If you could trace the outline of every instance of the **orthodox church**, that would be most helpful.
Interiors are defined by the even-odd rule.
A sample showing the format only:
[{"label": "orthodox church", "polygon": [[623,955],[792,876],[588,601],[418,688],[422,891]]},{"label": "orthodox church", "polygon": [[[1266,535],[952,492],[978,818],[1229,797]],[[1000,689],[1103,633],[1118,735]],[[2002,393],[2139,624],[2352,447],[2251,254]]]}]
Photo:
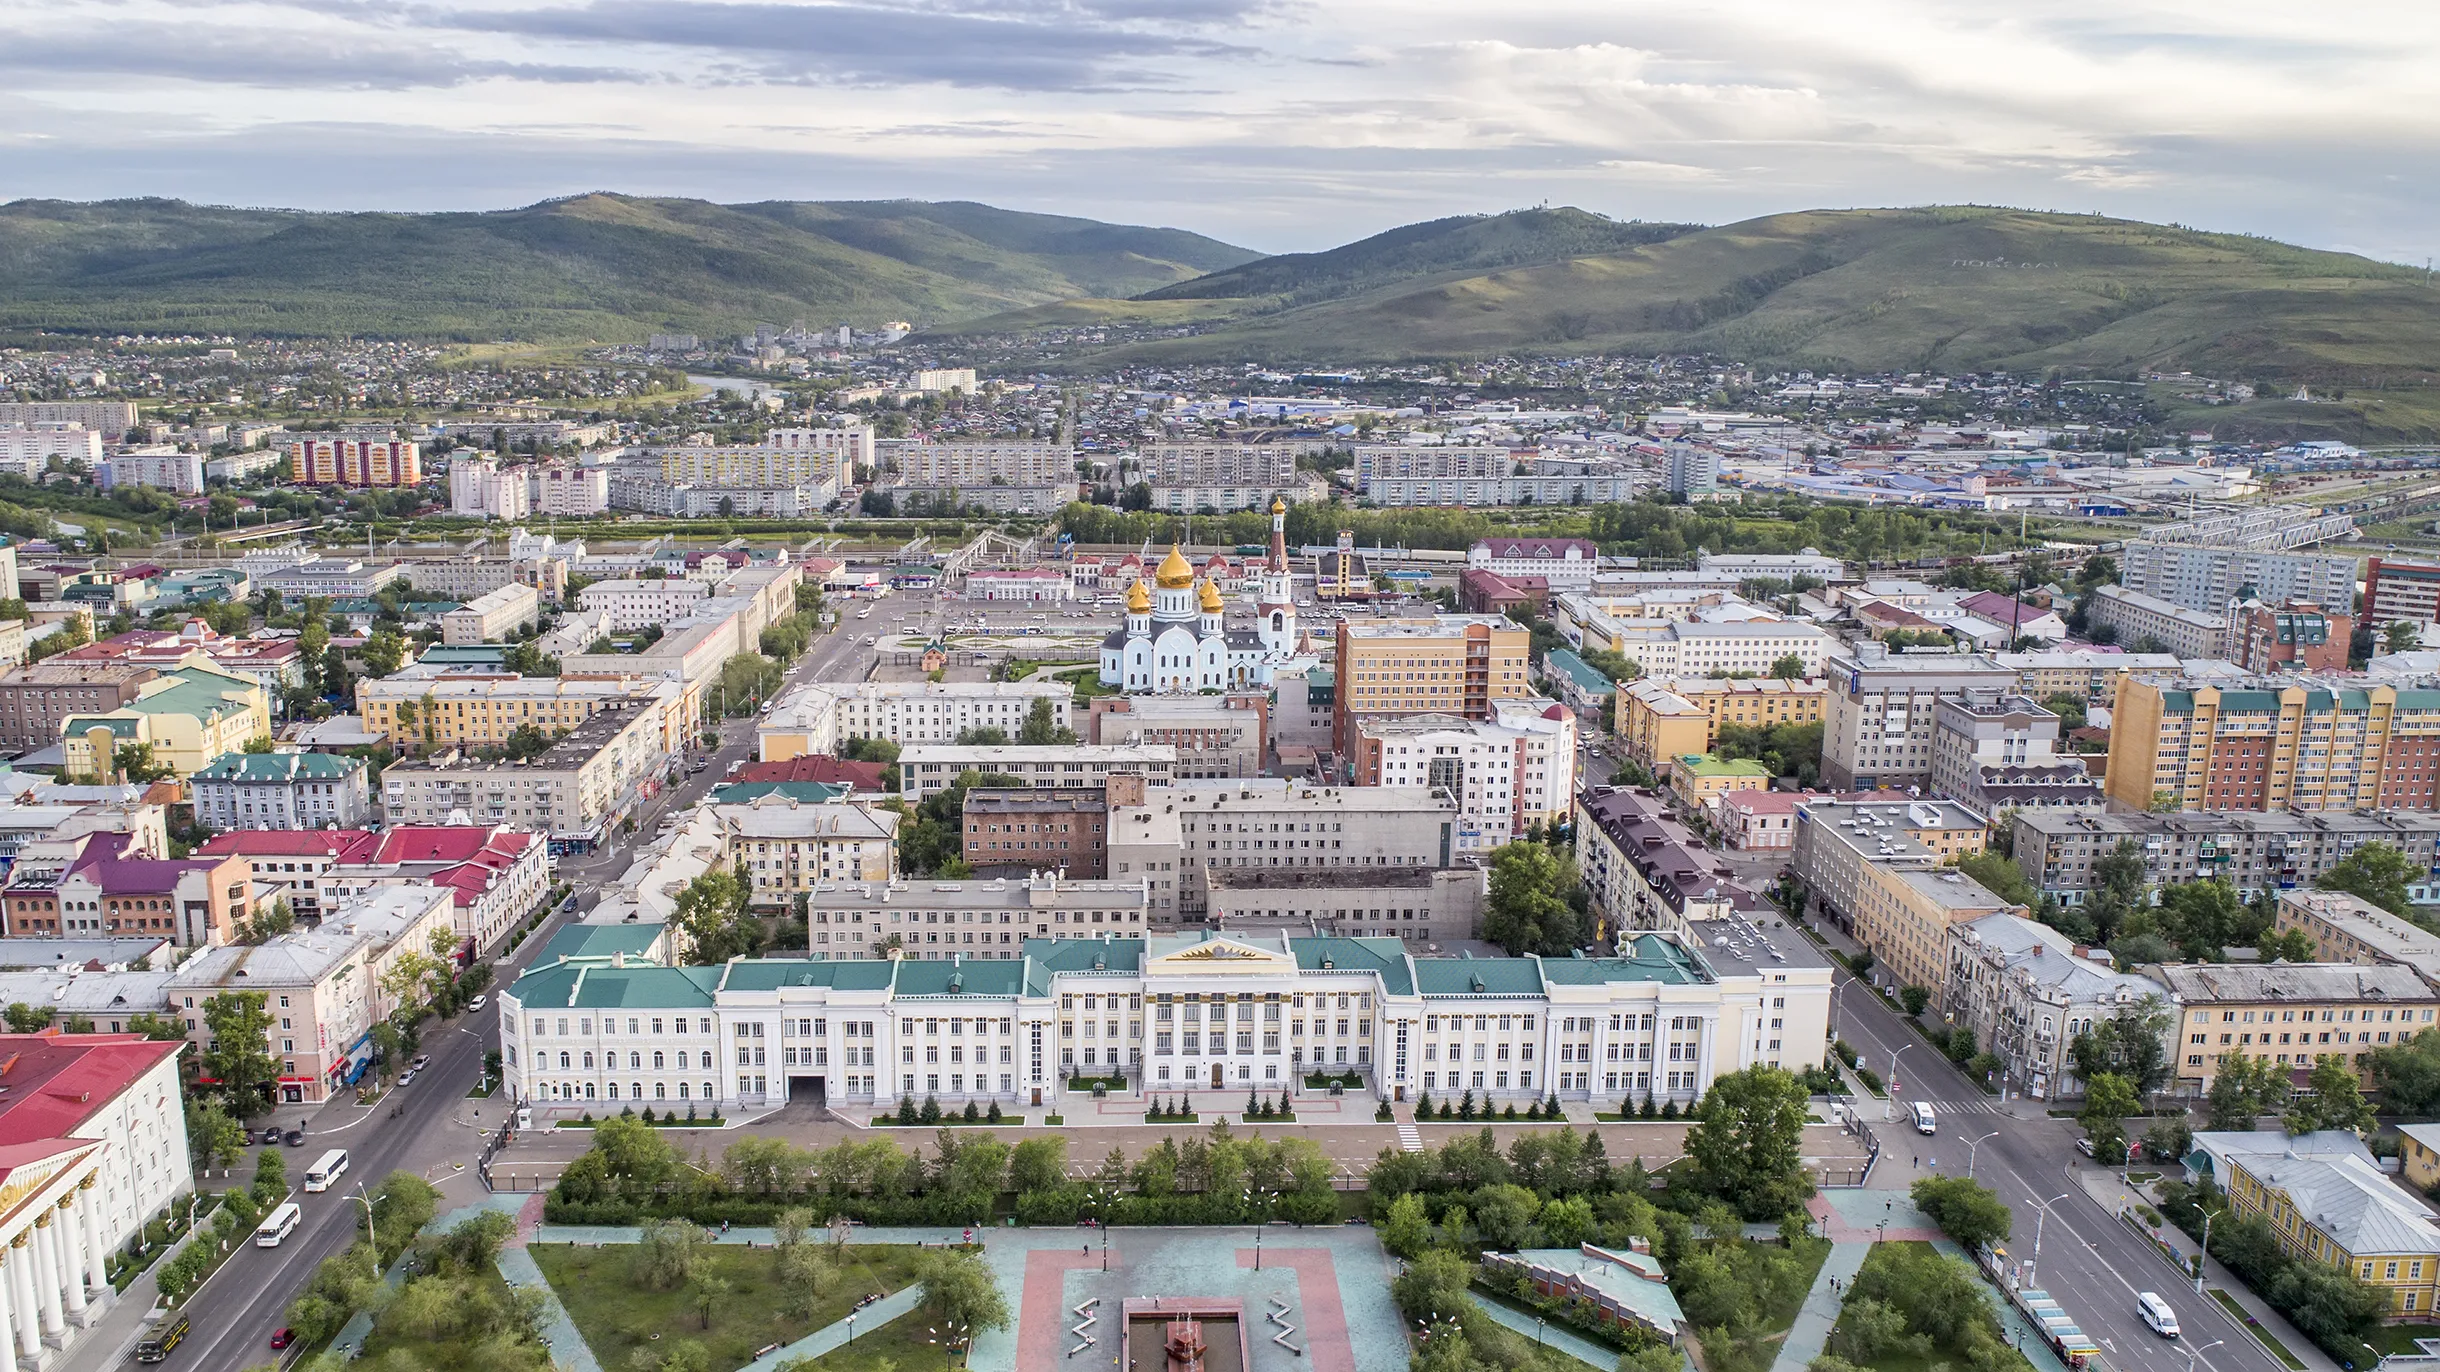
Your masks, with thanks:
[{"label": "orthodox church", "polygon": [[1200,578],[1175,544],[1156,571],[1151,589],[1138,579],[1127,592],[1124,625],[1106,637],[1101,647],[1099,681],[1128,693],[1168,694],[1268,687],[1276,667],[1294,657],[1302,645],[1284,540],[1285,501],[1274,499],[1269,557],[1259,576],[1257,624],[1230,630],[1224,624],[1224,598],[1212,579]]}]

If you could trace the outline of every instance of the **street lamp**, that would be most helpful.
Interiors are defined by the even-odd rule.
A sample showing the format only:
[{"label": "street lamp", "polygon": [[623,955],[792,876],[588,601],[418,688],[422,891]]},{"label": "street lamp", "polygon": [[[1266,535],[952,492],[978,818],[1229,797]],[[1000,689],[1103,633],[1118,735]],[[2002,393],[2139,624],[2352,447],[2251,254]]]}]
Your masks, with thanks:
[{"label": "street lamp", "polygon": [[1262,1266],[1261,1255],[1261,1244],[1270,1206],[1275,1202],[1276,1193],[1268,1188],[1249,1185],[1244,1189],[1244,1199],[1250,1210],[1255,1208],[1256,1246],[1254,1269],[1259,1272]]},{"label": "street lamp", "polygon": [[2189,1372],[2193,1372],[2201,1353],[2219,1345],[2226,1340],[2216,1340],[2211,1343],[2196,1347],[2189,1345],[2183,1349],[2189,1361]]},{"label": "street lamp", "polygon": [[2197,1294],[2202,1294],[2204,1287],[2204,1267],[2208,1257],[2208,1241],[2211,1226],[2217,1212],[2205,1211],[2201,1250],[2198,1254],[2195,1263],[2194,1289]]},{"label": "street lamp", "polygon": [[1994,1136],[2001,1131],[1996,1130],[1969,1141],[1969,1180],[1973,1177],[1975,1169],[1975,1157],[1980,1142]]},{"label": "street lamp", "polygon": [[2046,1220],[2050,1207],[2060,1200],[2066,1199],[2073,1192],[2060,1194],[2040,1203],[2034,1248],[2029,1271],[2029,1280],[2038,1278],[2038,1271],[2043,1225]]},{"label": "street lamp", "polygon": [[1917,1045],[1910,1042],[1900,1046],[1890,1055],[1889,1068],[1887,1104],[1884,1116],[1890,1120],[1896,1119],[1895,1110],[1900,1084],[1898,1073],[1899,1060],[1907,1049]]},{"label": "street lamp", "polygon": [[368,1263],[372,1270],[371,1274],[375,1283],[379,1284],[381,1276],[378,1264],[378,1239],[373,1218],[372,1204],[365,1194],[361,1181],[353,1196],[365,1209],[368,1246]]}]

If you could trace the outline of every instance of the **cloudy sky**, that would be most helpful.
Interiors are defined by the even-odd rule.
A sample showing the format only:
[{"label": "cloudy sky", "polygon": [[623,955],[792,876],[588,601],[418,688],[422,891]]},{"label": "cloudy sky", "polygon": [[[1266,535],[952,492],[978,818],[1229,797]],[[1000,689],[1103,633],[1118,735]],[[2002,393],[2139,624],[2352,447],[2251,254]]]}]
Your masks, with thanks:
[{"label": "cloudy sky", "polygon": [[215,203],[332,208],[495,208],[591,189],[744,198],[951,198],[1193,229],[1270,252],[1320,248],[1415,219],[1552,202],[1624,217],[1721,222],[1789,208],[1967,201],[2104,212],[2234,230],[2417,263],[2438,253],[2440,6],[2381,0],[2322,7],[2250,0],[1726,0],[1327,0],[23,0],[0,7],[0,198],[165,195]]}]

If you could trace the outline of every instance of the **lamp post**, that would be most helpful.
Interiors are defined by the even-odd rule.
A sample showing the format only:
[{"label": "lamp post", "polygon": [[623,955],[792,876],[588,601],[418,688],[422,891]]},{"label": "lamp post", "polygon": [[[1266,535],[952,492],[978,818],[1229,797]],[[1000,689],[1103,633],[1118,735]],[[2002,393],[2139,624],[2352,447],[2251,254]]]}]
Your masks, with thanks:
[{"label": "lamp post", "polygon": [[2068,1197],[2073,1192],[2060,1194],[2040,1203],[2034,1248],[2029,1273],[2029,1279],[2038,1278],[2038,1272],[2043,1226],[2050,1208],[2055,1203]]},{"label": "lamp post", "polygon": [[1915,1044],[1907,1043],[1900,1046],[1891,1054],[1889,1065],[1888,1092],[1885,1114],[1887,1119],[1892,1120],[1896,1118],[1895,1112],[1900,1083],[1898,1075],[1898,1063],[1904,1052]]},{"label": "lamp post", "polygon": [[1999,1131],[1994,1130],[1969,1142],[1969,1180],[1973,1177],[1975,1169],[1975,1156],[1980,1142],[1995,1136]]},{"label": "lamp post", "polygon": [[2194,1289],[2197,1294],[2202,1294],[2204,1287],[2203,1269],[2208,1256],[2208,1243],[2211,1226],[2217,1212],[2205,1211],[2201,1250],[2198,1254],[2195,1262]]},{"label": "lamp post", "polygon": [[381,1276],[378,1264],[378,1237],[374,1225],[372,1204],[365,1194],[361,1181],[352,1196],[365,1209],[368,1246],[368,1262],[374,1282],[378,1285]]},{"label": "lamp post", "polygon": [[1259,1272],[1262,1266],[1261,1245],[1269,1209],[1276,1197],[1276,1193],[1268,1188],[1249,1185],[1244,1189],[1244,1199],[1249,1208],[1255,1210],[1255,1270]]},{"label": "lamp post", "polygon": [[2189,1361],[2189,1372],[2194,1372],[2201,1353],[2219,1345],[2226,1340],[2216,1340],[2211,1343],[2196,1347],[2190,1345],[2185,1347],[2184,1351]]}]

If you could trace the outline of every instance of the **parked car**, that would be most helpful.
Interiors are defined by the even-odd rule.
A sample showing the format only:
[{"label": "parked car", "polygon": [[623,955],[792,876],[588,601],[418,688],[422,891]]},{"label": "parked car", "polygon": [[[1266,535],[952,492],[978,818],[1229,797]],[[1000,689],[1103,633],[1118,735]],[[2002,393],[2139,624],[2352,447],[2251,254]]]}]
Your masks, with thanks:
[{"label": "parked car", "polygon": [[270,1338],[270,1347],[274,1350],[283,1350],[290,1346],[294,1339],[293,1332],[290,1327],[283,1326],[276,1330]]},{"label": "parked car", "polygon": [[397,1085],[403,1088],[411,1083],[417,1073],[417,1068],[410,1067],[400,1075],[397,1081]]},{"label": "parked car", "polygon": [[419,1054],[409,1063],[409,1071],[419,1071],[429,1064],[429,1054]]},{"label": "parked car", "polygon": [[275,1145],[281,1142],[282,1132],[278,1126],[271,1126],[264,1129],[261,1135],[261,1142],[265,1145]]},{"label": "parked car", "polygon": [[282,1136],[281,1140],[287,1147],[302,1147],[306,1141],[305,1131],[300,1128],[286,1130]]}]

